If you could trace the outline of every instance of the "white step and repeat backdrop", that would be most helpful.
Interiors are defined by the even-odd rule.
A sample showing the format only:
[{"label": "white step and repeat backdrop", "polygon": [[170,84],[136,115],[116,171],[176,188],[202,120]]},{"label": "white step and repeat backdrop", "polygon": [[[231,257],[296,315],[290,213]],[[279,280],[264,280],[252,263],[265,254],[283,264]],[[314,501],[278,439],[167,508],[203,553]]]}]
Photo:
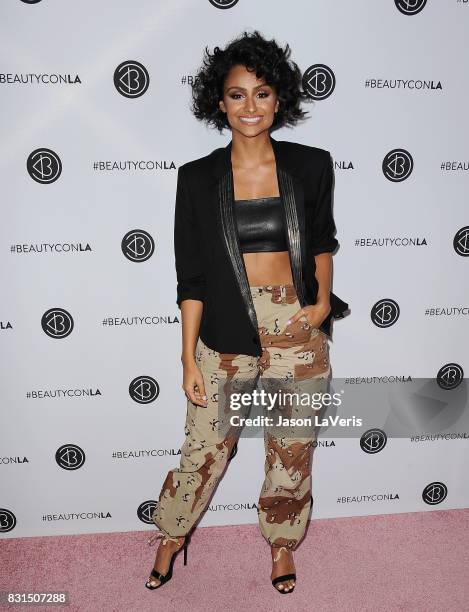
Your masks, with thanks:
[{"label": "white step and repeat backdrop", "polygon": [[[247,28],[290,44],[311,98],[310,119],[294,129],[274,132],[275,139],[296,141],[330,150],[336,166],[334,209],[340,247],[334,258],[334,291],[351,305],[351,315],[336,322],[330,349],[334,377],[363,388],[419,378],[440,379],[466,399],[464,373],[469,370],[468,297],[469,233],[468,183],[469,3],[456,0],[294,0],[160,0],[81,2],[14,0],[1,6],[0,45],[2,220],[0,225],[2,382],[0,531],[4,537],[154,529],[150,516],[168,468],[178,465],[186,403],[181,386],[181,324],[177,307],[173,247],[173,217],[177,167],[229,142],[230,134],[207,130],[189,111],[190,83],[202,59],[204,46],[223,45]],[[313,466],[313,519],[469,507],[468,442],[465,430],[457,427],[446,436],[388,437],[382,428],[363,437],[324,437],[315,450]],[[264,473],[263,438],[243,438],[200,526],[257,523],[256,505]],[[429,401],[429,410],[439,412],[442,406]]]}]

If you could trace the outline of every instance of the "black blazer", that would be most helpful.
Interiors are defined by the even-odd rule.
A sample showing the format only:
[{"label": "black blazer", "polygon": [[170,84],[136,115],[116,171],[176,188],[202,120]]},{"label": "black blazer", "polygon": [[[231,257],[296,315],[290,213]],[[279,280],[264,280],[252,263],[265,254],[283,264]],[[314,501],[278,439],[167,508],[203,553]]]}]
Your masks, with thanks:
[{"label": "black blazer", "polygon": [[[185,298],[203,301],[203,311],[199,334],[203,342],[209,347],[219,352],[260,356],[262,352],[256,316],[239,242],[234,214],[234,192],[230,144],[216,149],[206,156],[183,164],[178,170],[174,225],[174,239],[178,308]],[[287,141],[278,141],[269,135],[275,156],[279,190],[284,209],[293,281],[301,306],[316,303],[318,284],[315,274],[315,255],[324,252],[332,252],[339,243],[333,235],[336,230],[331,206],[332,200],[333,169],[330,153],[323,149]],[[330,336],[332,318],[342,318],[349,305],[330,292],[331,311],[319,328]]]}]

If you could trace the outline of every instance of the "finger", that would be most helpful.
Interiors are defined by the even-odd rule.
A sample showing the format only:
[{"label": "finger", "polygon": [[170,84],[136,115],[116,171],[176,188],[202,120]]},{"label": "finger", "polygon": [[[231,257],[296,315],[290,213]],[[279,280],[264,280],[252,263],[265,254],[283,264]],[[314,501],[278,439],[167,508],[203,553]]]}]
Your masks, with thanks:
[{"label": "finger", "polygon": [[196,391],[195,394],[195,396],[200,405],[206,406],[207,404],[207,396],[200,393]]},{"label": "finger", "polygon": [[200,377],[196,379],[196,386],[197,390],[204,399],[207,399],[205,391],[205,387],[203,378],[201,377]]},{"label": "finger", "polygon": [[205,392],[204,384],[203,380],[197,379],[197,382],[195,386],[195,392],[196,396],[200,402],[202,402],[201,406],[202,405],[206,406],[207,400],[207,396]]},{"label": "finger", "polygon": [[202,383],[202,387],[199,391],[199,387],[196,386],[196,389],[195,394],[200,403],[201,406],[206,406],[207,404],[207,396],[204,389],[203,385]]},{"label": "finger", "polygon": [[204,400],[202,395],[198,392],[198,389],[196,389],[196,385],[191,386],[193,387],[184,387],[184,389],[187,399],[188,399],[193,403],[197,405],[199,405],[203,407],[206,407],[206,400]]},{"label": "finger", "polygon": [[289,325],[295,322],[300,318],[305,315],[304,311],[302,309],[298,311],[287,321],[287,325]]},{"label": "finger", "polygon": [[191,391],[193,392],[186,392],[186,395],[189,400],[194,404],[202,407],[206,407],[206,402],[200,398],[196,396],[195,392]]}]

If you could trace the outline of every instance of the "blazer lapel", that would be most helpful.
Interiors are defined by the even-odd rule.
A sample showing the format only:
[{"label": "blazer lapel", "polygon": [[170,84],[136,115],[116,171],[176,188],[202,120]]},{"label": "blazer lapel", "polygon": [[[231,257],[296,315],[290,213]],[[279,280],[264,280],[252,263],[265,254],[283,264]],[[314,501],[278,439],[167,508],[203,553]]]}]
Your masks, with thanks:
[{"label": "blazer lapel", "polygon": [[304,196],[304,190],[302,181],[297,177],[277,163],[277,173],[279,188],[283,205],[285,218],[290,259],[293,279],[297,295],[302,308],[305,304],[303,288],[303,265],[306,260],[305,229]]},{"label": "blazer lapel", "polygon": [[234,191],[232,169],[231,168],[221,176],[218,181],[218,195],[220,220],[223,238],[234,273],[249,316],[254,329],[257,333],[258,329],[257,318],[253,303],[246,271],[243,257],[241,251],[234,212]]},{"label": "blazer lapel", "polygon": [[[232,265],[236,280],[250,319],[256,334],[258,330],[257,318],[253,303],[243,257],[241,251],[234,210],[234,185],[231,158],[231,151],[232,141],[224,147],[216,150],[212,169],[216,179],[215,186],[220,228],[229,259]],[[283,207],[293,280],[301,307],[305,305],[303,286],[303,265],[306,260],[305,253],[305,233],[304,190],[302,181],[288,166],[288,162],[280,143],[270,136],[271,142],[275,156],[278,185]]]}]

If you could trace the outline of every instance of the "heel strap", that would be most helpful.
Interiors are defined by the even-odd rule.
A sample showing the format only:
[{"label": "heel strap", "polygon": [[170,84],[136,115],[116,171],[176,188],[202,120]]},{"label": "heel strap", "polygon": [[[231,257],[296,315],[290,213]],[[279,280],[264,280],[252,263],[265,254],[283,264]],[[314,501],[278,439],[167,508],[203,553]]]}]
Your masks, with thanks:
[{"label": "heel strap", "polygon": [[272,584],[275,586],[277,584],[288,581],[289,580],[296,580],[296,574],[294,573],[289,573],[291,574],[287,574],[280,576],[279,576],[272,580]]},{"label": "heel strap", "polygon": [[[157,539],[162,538],[162,545],[166,545],[168,541],[173,541],[177,543],[177,544],[179,548],[182,544],[177,541],[181,538],[172,537],[168,536],[163,532],[159,531],[152,536],[151,536],[148,542],[150,546],[154,544],[155,543]],[[179,536],[182,537],[186,537],[184,536]]]},{"label": "heel strap", "polygon": [[164,575],[158,571],[154,569],[151,572],[151,576],[155,578],[161,582],[166,578],[166,575]]}]

